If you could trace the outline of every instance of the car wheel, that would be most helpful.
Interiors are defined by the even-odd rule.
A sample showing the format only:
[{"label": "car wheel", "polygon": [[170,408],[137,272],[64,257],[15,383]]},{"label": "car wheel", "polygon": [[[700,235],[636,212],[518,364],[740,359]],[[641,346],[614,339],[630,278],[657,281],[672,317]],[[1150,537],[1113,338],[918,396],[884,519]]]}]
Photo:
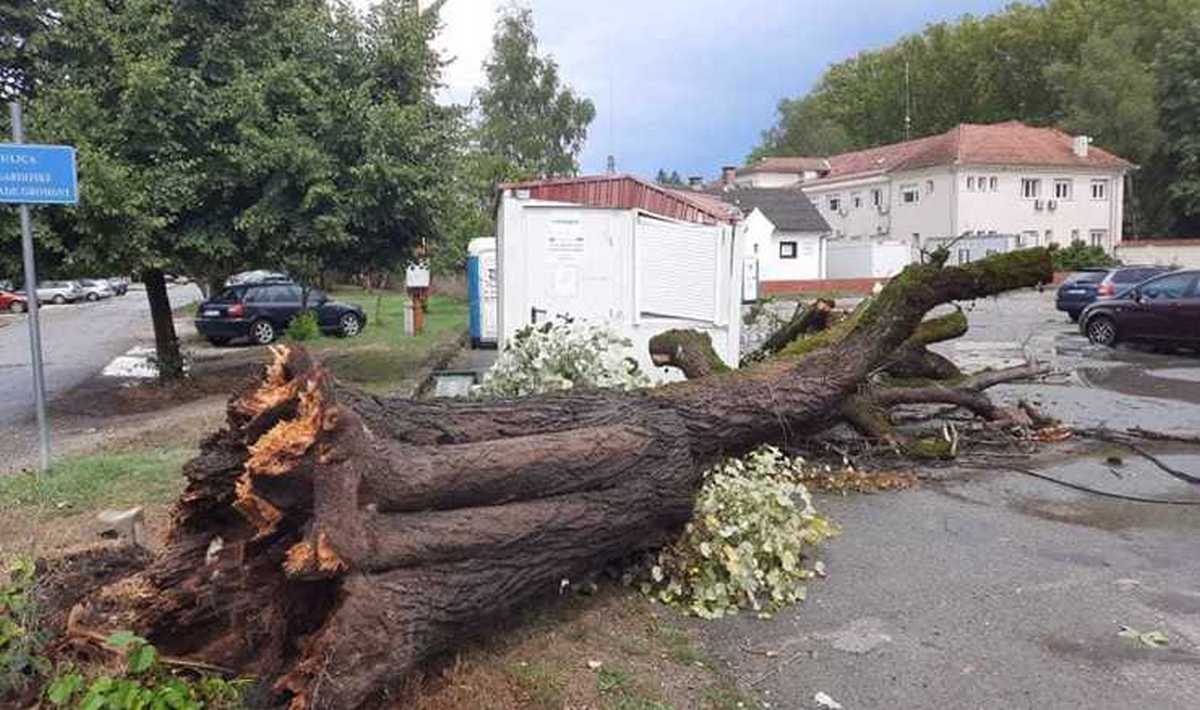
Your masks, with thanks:
[{"label": "car wheel", "polygon": [[253,341],[258,344],[263,345],[269,344],[275,340],[276,336],[276,328],[270,321],[264,320],[260,320],[253,322],[250,328],[250,336]]},{"label": "car wheel", "polygon": [[355,313],[345,313],[339,320],[339,325],[338,332],[343,337],[354,337],[361,333],[362,327],[361,319]]},{"label": "car wheel", "polygon": [[26,310],[26,303],[22,301],[15,301],[9,305],[9,310],[14,313],[24,313]]},{"label": "car wheel", "polygon": [[1067,313],[1067,314],[1071,322],[1077,322],[1080,316],[1080,311],[1071,311]]},{"label": "car wheel", "polygon": [[213,345],[218,347],[226,345],[230,342],[230,338],[224,337],[208,337],[207,340]]},{"label": "car wheel", "polygon": [[1118,337],[1116,325],[1111,317],[1100,315],[1092,317],[1087,323],[1086,328],[1087,338],[1094,344],[1112,347],[1117,343]]},{"label": "car wheel", "polygon": [[86,300],[93,302],[98,300],[99,296],[95,293],[90,293],[86,295]]},{"label": "car wheel", "polygon": [[60,294],[54,296],[52,299],[53,304],[62,305],[66,303],[66,299]]}]

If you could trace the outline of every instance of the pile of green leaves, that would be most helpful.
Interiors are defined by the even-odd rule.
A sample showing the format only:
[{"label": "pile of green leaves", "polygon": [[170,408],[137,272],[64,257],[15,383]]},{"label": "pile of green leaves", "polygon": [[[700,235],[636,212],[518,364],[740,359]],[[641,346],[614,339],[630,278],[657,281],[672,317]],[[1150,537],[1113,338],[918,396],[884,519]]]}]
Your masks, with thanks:
[{"label": "pile of green leaves", "polygon": [[1053,250],[1052,257],[1055,272],[1064,272],[1093,267],[1104,267],[1117,265],[1119,261],[1106,253],[1102,247],[1096,246],[1090,246],[1081,240],[1077,240],[1067,247]]},{"label": "pile of green leaves", "polygon": [[631,342],[608,327],[575,323],[570,318],[558,317],[545,323],[527,327],[517,332],[491,369],[486,374],[476,393],[485,396],[525,396],[574,388],[608,388],[628,390],[649,386],[651,382],[630,355]]},{"label": "pile of green leaves", "polygon": [[124,653],[125,665],[122,674],[103,674],[89,678],[76,668],[62,669],[45,688],[45,699],[53,707],[81,708],[85,710],[137,710],[153,708],[170,708],[176,710],[216,710],[240,708],[247,680],[228,681],[217,677],[206,677],[193,681],[174,675],[161,661],[155,648],[144,639],[128,632],[116,632],[107,639],[108,645]]},{"label": "pile of green leaves", "polygon": [[804,563],[814,546],[838,532],[836,526],[815,511],[808,489],[799,481],[807,475],[803,459],[787,457],[774,447],[762,447],[743,459],[730,459],[709,470],[696,502],[694,517],[678,540],[661,551],[649,567],[640,588],[652,598],[704,619],[718,618],[747,607],[765,616],[805,598],[807,580],[824,572],[820,561],[807,568]]}]

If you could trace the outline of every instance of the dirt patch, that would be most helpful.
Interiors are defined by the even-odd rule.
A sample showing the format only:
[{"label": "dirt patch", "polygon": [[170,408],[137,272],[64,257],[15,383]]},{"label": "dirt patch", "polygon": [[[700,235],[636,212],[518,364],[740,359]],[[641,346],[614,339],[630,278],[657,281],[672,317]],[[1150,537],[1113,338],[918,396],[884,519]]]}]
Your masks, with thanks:
[{"label": "dirt patch", "polygon": [[537,709],[542,710],[624,708],[654,709],[691,708],[722,710],[751,706],[715,664],[698,651],[683,621],[674,612],[653,604],[621,586],[604,587],[595,597],[572,597],[536,618],[517,625],[514,630],[461,652],[408,691],[409,701],[416,710],[455,710],[468,707],[483,710]]},{"label": "dirt patch", "polygon": [[226,394],[238,390],[258,375],[265,356],[263,352],[255,350],[229,357],[196,363],[186,379],[179,382],[161,383],[156,380],[131,379],[97,376],[56,398],[50,408],[52,414],[79,417],[107,417],[149,413],[176,407],[217,394]]},{"label": "dirt patch", "polygon": [[66,616],[72,607],[86,595],[97,588],[145,568],[153,557],[150,552],[136,546],[112,544],[96,546],[65,555],[45,558],[37,560],[35,598],[42,628],[58,632],[65,628]]}]

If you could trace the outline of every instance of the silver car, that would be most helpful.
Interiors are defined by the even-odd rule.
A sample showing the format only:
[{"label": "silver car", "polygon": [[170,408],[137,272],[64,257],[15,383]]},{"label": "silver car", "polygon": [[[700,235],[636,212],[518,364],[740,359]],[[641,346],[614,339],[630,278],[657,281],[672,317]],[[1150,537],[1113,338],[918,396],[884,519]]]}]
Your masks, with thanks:
[{"label": "silver car", "polygon": [[83,291],[79,285],[71,281],[44,281],[39,283],[35,293],[39,303],[52,303],[56,304],[73,303],[83,298]]},{"label": "silver car", "polygon": [[78,283],[82,292],[84,299],[88,301],[95,301],[108,298],[113,297],[115,294],[110,284],[106,280],[86,279],[80,279],[75,283]]}]

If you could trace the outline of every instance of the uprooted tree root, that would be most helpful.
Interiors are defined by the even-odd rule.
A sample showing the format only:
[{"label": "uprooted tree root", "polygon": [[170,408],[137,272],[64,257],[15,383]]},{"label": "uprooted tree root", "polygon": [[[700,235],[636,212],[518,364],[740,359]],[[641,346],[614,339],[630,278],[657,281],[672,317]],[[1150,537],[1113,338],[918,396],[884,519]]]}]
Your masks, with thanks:
[{"label": "uprooted tree root", "polygon": [[517,399],[458,401],[374,397],[341,387],[301,348],[277,348],[261,383],[230,401],[225,428],[209,437],[183,471],[189,482],[174,508],[167,550],[148,567],[87,595],[71,612],[67,631],[82,642],[124,628],[145,637],[165,654],[258,676],[272,683],[279,700],[298,708],[347,708],[393,703],[391,694],[425,659],[453,648],[491,622],[557,593],[563,583],[671,539],[689,519],[704,470],[723,457],[742,454],[764,443],[793,443],[836,424],[842,406],[914,335],[927,312],[942,303],[985,296],[1046,281],[1052,273],[1048,251],[1035,249],[992,257],[960,268],[933,263],[910,266],[814,349],[778,356],[752,366],[640,392],[574,392]]}]

